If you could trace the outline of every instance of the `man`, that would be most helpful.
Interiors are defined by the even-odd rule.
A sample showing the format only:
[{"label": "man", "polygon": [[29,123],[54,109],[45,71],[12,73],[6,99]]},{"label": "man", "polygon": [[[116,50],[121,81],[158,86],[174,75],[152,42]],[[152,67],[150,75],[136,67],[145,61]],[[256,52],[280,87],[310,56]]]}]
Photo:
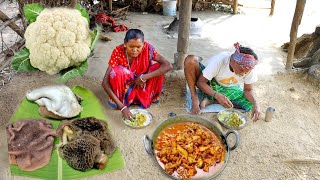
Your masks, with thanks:
[{"label": "man", "polygon": [[[207,65],[205,66],[199,62],[199,57],[192,55],[187,56],[184,63],[184,70],[186,79],[191,93],[192,105],[191,113],[196,114],[200,114],[200,109],[211,103],[216,102],[227,108],[237,107],[252,112],[252,117],[254,121],[258,120],[260,116],[260,109],[258,103],[257,103],[253,93],[253,85],[251,85],[257,81],[257,75],[252,70],[258,62],[258,58],[251,48],[239,46],[239,43],[233,44],[236,49],[235,53],[222,52],[217,55],[212,57],[207,61]],[[196,92],[196,86],[204,93],[206,98],[200,103],[199,98]]]}]

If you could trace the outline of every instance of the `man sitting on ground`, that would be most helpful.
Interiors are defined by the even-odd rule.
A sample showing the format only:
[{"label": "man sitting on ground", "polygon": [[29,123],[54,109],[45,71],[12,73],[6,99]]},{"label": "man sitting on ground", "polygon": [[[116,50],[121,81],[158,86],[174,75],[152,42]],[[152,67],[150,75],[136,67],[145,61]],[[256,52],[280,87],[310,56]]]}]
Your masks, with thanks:
[{"label": "man sitting on ground", "polygon": [[[192,103],[191,114],[199,114],[202,108],[212,103],[216,102],[227,108],[233,108],[231,107],[241,108],[247,111],[252,111],[252,117],[255,122],[260,116],[260,109],[258,103],[257,103],[253,93],[253,85],[251,85],[257,81],[257,76],[253,70],[258,61],[258,57],[253,50],[247,47],[241,47],[238,42],[234,45],[236,49],[235,53],[224,52],[217,54],[209,59],[206,66],[199,62],[200,57],[193,55],[187,56],[184,63],[184,70],[187,83],[191,93]],[[196,92],[196,85],[205,95],[204,99],[200,104],[199,98]]]}]

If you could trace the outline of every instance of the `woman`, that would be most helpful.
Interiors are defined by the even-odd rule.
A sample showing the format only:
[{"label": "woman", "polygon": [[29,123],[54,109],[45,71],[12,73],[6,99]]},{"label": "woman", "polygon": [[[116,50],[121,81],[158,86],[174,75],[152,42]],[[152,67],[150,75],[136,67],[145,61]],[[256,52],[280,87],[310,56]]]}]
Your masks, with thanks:
[{"label": "woman", "polygon": [[124,39],[124,44],[118,46],[113,50],[102,84],[102,86],[109,96],[108,104],[112,107],[120,110],[124,118],[131,119],[132,115],[128,108],[132,104],[140,104],[141,107],[148,108],[152,102],[156,102],[159,100],[159,96],[163,89],[164,75],[167,72],[172,69],[172,65],[162,56],[158,53],[152,45],[144,41],[144,35],[142,31],[138,29],[129,29]]}]

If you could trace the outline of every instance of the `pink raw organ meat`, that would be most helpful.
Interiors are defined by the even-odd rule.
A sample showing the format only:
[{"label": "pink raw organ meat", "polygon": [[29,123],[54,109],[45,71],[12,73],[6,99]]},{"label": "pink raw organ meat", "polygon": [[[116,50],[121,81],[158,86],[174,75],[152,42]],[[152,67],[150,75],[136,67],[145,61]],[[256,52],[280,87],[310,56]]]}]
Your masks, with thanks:
[{"label": "pink raw organ meat", "polygon": [[18,165],[21,170],[26,171],[33,171],[38,169],[48,164],[50,160],[51,154],[53,148],[54,136],[56,136],[56,133],[52,126],[52,124],[43,120],[28,119],[26,120],[21,120],[17,121],[13,124],[7,124],[7,130],[8,151],[10,164],[14,164]]}]

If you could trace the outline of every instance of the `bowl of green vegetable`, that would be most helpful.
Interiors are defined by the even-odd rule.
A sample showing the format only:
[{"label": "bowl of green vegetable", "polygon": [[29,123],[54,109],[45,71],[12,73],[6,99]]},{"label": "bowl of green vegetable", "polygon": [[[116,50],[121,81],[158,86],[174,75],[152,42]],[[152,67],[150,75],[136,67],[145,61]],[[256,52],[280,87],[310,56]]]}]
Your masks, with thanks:
[{"label": "bowl of green vegetable", "polygon": [[125,124],[132,128],[136,128],[136,129],[145,127],[149,125],[151,123],[152,119],[152,115],[147,111],[143,109],[132,109],[129,111],[133,114],[133,118],[129,120],[127,119],[124,120]]},{"label": "bowl of green vegetable", "polygon": [[242,113],[236,110],[232,109],[228,109],[226,110],[220,111],[217,115],[219,123],[223,126],[228,129],[239,130],[243,128],[244,128],[247,123],[247,116]]}]

